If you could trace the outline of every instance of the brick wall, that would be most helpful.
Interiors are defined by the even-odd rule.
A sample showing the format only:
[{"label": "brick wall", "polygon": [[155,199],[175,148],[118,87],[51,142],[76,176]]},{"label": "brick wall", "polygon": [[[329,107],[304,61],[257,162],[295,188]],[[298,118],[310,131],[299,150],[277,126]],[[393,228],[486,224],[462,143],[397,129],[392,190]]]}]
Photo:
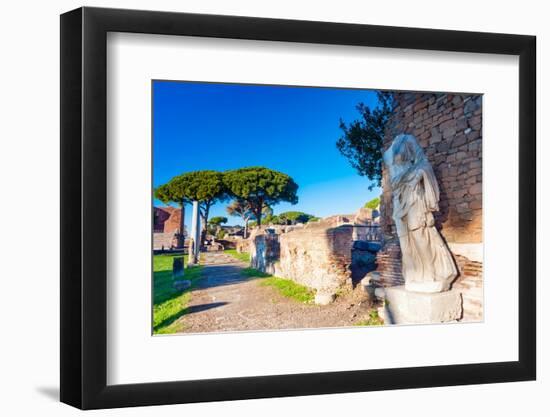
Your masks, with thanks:
[{"label": "brick wall", "polygon": [[377,269],[380,277],[379,284],[383,286],[393,286],[404,285],[404,279],[401,270],[402,270],[401,253],[398,240],[394,238],[390,240],[387,240],[381,250],[377,254],[376,259]]},{"label": "brick wall", "polygon": [[173,207],[154,207],[154,231],[157,232],[171,233],[179,230],[180,223],[181,209]]},{"label": "brick wall", "polygon": [[[399,93],[395,95],[396,106],[385,133],[384,150],[388,148],[396,135],[403,133],[413,134],[417,138],[433,168],[440,188],[440,211],[434,214],[437,227],[448,244],[456,243],[458,247],[470,244],[475,245],[482,242],[482,95],[430,93]],[[383,188],[380,222],[386,241],[384,248],[378,253],[377,262],[382,284],[386,286],[400,285],[404,283],[401,273],[401,255],[392,217],[391,188],[384,169],[382,182]],[[463,292],[464,320],[479,320],[482,316],[482,264],[455,252],[453,253],[460,275],[453,286]]]},{"label": "brick wall", "polygon": [[251,237],[251,255],[253,267],[280,277],[294,280],[298,283],[314,289],[334,293],[341,288],[352,288],[351,271],[352,238],[353,228],[349,226],[340,226],[336,227],[326,222],[313,222],[301,228],[297,228],[286,233],[276,234],[262,233]]},{"label": "brick wall", "polygon": [[[434,214],[438,228],[447,241],[461,243],[476,243],[482,241],[482,147],[481,114],[482,96],[476,95],[427,94],[401,93],[396,95],[397,106],[394,110],[394,115],[388,125],[384,141],[384,151],[388,148],[396,135],[402,133],[409,133],[416,136],[433,168],[440,187],[440,211]],[[391,190],[387,183],[387,176],[384,171],[383,180],[383,195],[381,207],[381,222],[386,233],[392,234],[393,221],[391,217]]]}]

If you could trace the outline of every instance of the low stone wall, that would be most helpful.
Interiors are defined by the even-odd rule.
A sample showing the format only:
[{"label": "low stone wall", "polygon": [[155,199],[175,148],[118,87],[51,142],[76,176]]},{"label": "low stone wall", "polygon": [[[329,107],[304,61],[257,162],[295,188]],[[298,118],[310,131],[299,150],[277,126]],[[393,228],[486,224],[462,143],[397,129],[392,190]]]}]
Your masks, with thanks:
[{"label": "low stone wall", "polygon": [[341,226],[335,227],[322,222],[315,222],[282,234],[262,233],[252,237],[251,248],[252,267],[283,278],[291,279],[298,283],[323,293],[332,294],[343,288],[351,288],[352,284],[351,275],[351,268],[352,238],[353,228],[349,226]]},{"label": "low stone wall", "polygon": [[155,232],[153,235],[153,250],[169,250],[177,247],[178,241],[177,237],[175,232]]},{"label": "low stone wall", "polygon": [[238,253],[250,253],[250,244],[251,240],[252,239],[248,238],[246,239],[242,239],[235,242],[235,249],[236,249]]}]

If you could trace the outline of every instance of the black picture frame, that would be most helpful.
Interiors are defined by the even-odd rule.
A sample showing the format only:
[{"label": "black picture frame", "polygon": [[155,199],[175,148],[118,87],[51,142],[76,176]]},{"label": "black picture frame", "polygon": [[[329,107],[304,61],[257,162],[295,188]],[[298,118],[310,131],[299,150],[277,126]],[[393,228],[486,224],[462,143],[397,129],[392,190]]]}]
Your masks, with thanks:
[{"label": "black picture frame", "polygon": [[[536,376],[536,147],[535,141],[536,105],[536,38],[531,36],[333,23],[259,18],[95,8],[84,7],[61,15],[61,355],[61,401],[79,408],[88,409],[276,397],[534,380]],[[107,172],[106,49],[108,32],[120,32],[311,43],[514,55],[519,56],[519,284],[519,361],[507,362],[264,376],[107,386],[107,261]]]}]

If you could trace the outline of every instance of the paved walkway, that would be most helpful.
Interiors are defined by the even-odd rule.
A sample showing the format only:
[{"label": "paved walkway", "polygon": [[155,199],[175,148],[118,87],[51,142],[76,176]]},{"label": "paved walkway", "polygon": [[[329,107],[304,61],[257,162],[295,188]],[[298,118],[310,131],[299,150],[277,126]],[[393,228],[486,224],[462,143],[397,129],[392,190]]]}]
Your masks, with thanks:
[{"label": "paved walkway", "polygon": [[304,328],[333,327],[349,326],[365,317],[367,313],[367,306],[355,300],[352,293],[347,297],[341,297],[339,301],[327,306],[307,305],[280,295],[278,291],[271,287],[259,285],[262,278],[247,278],[240,272],[249,265],[222,252],[201,253],[202,277],[197,286],[192,292],[188,313],[181,317],[185,333],[254,330]]}]

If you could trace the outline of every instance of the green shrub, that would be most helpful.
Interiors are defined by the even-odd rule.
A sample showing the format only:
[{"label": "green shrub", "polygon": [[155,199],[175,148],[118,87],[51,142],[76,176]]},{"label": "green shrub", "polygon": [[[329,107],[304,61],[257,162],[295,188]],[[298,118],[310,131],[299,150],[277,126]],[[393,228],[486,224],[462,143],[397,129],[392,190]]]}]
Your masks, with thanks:
[{"label": "green shrub", "polygon": [[380,197],[377,197],[367,202],[364,206],[366,208],[372,209],[373,210],[378,208],[380,204]]}]

